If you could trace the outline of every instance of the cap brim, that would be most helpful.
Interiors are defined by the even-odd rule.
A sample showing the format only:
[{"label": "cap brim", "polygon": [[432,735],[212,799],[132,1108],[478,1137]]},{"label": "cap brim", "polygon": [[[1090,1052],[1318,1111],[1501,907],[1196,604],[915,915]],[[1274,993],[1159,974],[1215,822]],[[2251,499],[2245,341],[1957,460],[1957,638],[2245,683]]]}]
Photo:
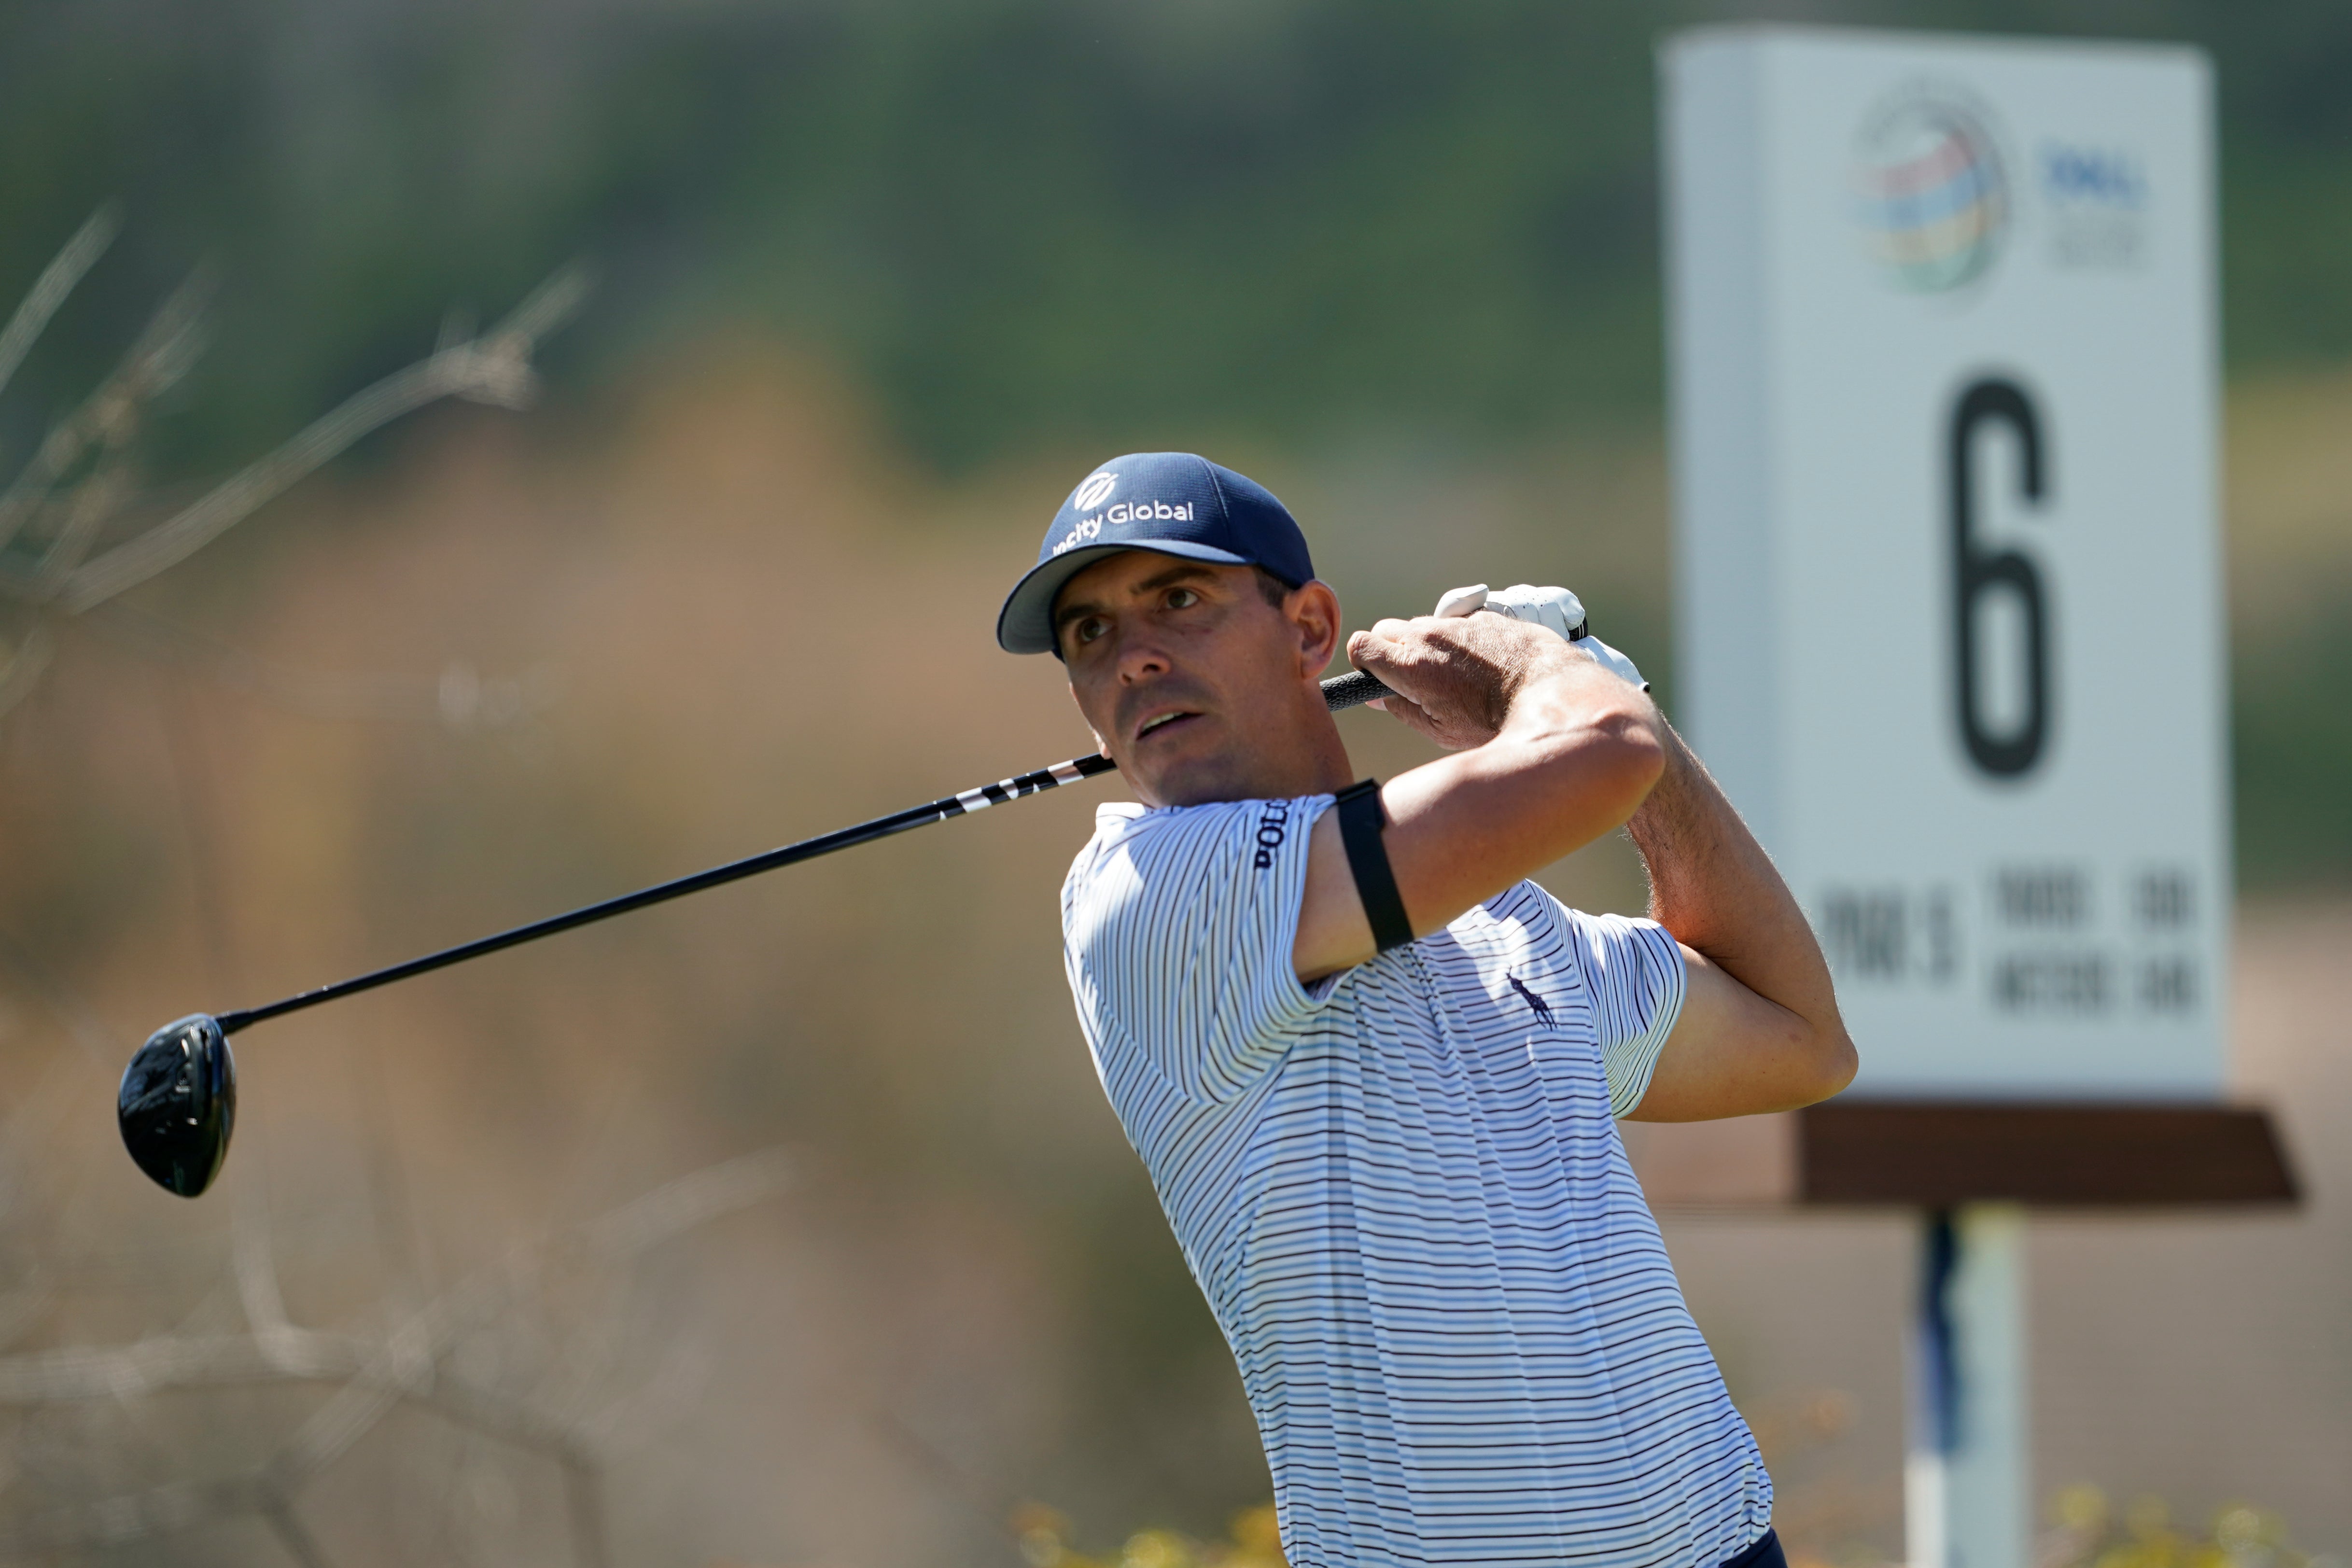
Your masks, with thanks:
[{"label": "cap brim", "polygon": [[1055,648],[1052,607],[1060,590],[1072,578],[1101,558],[1134,550],[1223,564],[1249,564],[1244,558],[1224,550],[1187,541],[1156,541],[1095,545],[1076,549],[1037,564],[1016,584],[1001,608],[995,634],[1002,648],[1016,654],[1049,653]]}]

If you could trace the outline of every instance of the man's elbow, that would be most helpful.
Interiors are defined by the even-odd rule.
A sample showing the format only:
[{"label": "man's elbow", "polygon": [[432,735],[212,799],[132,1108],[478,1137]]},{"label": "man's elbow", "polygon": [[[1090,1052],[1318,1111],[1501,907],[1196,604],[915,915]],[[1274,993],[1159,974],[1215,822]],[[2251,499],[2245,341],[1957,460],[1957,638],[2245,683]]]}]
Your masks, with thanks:
[{"label": "man's elbow", "polygon": [[1612,791],[1622,798],[1624,816],[1631,817],[1663,776],[1666,760],[1664,749],[1655,730],[1642,713],[1630,709],[1623,714],[1612,715],[1599,727],[1602,739],[1596,749],[1599,754],[1583,760],[1585,769],[1600,771]]},{"label": "man's elbow", "polygon": [[1810,1092],[1804,1103],[1814,1103],[1832,1098],[1849,1086],[1858,1071],[1859,1060],[1857,1050],[1842,1022],[1834,1017],[1812,1028],[1807,1064]]}]

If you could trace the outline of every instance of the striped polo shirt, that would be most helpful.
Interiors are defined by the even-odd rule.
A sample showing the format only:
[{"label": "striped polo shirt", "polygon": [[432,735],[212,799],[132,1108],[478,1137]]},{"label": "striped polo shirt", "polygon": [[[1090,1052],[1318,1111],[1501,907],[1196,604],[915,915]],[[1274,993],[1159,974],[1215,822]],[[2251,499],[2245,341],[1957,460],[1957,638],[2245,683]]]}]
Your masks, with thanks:
[{"label": "striped polo shirt", "polygon": [[1685,994],[1676,942],[1654,922],[1572,911],[1528,881],[1514,886],[1433,934],[1307,986],[1291,963],[1312,825],[1330,795],[1160,809],[1106,805],[1062,892],[1067,974],[1097,1071],[1237,1361],[1271,1467],[1283,1542],[1293,1568],[1454,1563],[1711,1568],[1748,1547],[1769,1525],[1772,1489],[1756,1447],[1686,1308],[1613,1123],[1640,1100]]}]

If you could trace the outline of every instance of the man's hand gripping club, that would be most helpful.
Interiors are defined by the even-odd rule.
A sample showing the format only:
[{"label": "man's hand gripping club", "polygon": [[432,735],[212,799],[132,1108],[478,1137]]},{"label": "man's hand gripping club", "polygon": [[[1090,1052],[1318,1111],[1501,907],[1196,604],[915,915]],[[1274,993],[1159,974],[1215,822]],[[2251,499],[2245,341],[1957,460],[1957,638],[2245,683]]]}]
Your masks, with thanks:
[{"label": "man's hand gripping club", "polygon": [[[1793,1108],[1833,1095],[1851,1079],[1856,1063],[1819,948],[1793,897],[1705,769],[1654,707],[1632,662],[1591,637],[1567,640],[1584,617],[1572,594],[1518,586],[1496,595],[1456,589],[1433,616],[1384,621],[1349,639],[1349,658],[1397,693],[1381,706],[1454,754],[1400,775],[1381,792],[1391,824],[1383,838],[1414,935],[1434,931],[1465,910],[1618,826],[1628,826],[1651,872],[1651,914],[1682,943],[1688,982],[1685,1005],[1635,1117],[1643,1120],[1702,1120]],[[1294,963],[1304,980],[1370,960],[1376,951],[1331,813],[1316,826]]]},{"label": "man's hand gripping club", "polygon": [[[1424,935],[1549,863],[1623,824],[1646,796],[1663,764],[1655,710],[1647,698],[1558,634],[1495,613],[1383,620],[1349,639],[1349,658],[1395,692],[1381,706],[1453,754],[1393,778],[1381,791],[1389,825],[1383,841],[1414,935]],[[1293,963],[1304,979],[1370,960],[1376,952],[1333,816],[1318,822]]]}]

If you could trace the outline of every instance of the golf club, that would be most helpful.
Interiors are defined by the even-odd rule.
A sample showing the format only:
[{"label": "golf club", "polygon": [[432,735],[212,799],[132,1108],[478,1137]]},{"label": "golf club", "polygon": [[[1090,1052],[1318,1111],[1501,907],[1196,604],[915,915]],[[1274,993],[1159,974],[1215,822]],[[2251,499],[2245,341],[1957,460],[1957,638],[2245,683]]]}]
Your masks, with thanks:
[{"label": "golf club", "polygon": [[[172,1192],[192,1199],[206,1190],[223,1164],[234,1126],[236,1097],[235,1066],[226,1037],[247,1026],[341,998],[645,907],[1114,771],[1116,763],[1097,752],[658,884],[249,1009],[184,1017],[153,1034],[130,1060],[118,1092],[118,1118],[125,1146],[142,1171]],[[1334,710],[1360,705],[1389,692],[1376,679],[1359,670],[1321,683],[1328,706]]]}]

